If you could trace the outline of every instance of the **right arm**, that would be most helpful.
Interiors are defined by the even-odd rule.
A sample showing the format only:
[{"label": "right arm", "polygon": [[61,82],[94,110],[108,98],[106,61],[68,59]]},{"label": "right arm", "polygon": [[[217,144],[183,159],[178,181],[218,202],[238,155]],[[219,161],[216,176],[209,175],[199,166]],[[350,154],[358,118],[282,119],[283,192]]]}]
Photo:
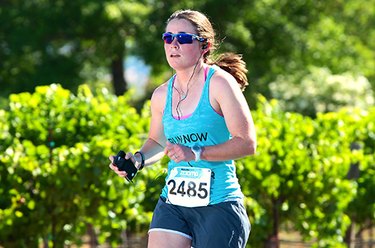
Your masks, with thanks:
[{"label": "right arm", "polygon": [[148,137],[146,141],[140,150],[144,154],[145,160],[145,165],[149,165],[153,164],[159,160],[164,156],[164,147],[166,143],[166,139],[164,134],[164,130],[162,122],[163,113],[165,105],[166,99],[167,84],[164,84],[155,89],[151,99],[151,122]]},{"label": "right arm", "polygon": [[[163,113],[166,100],[167,88],[167,82],[157,88],[154,92],[151,99],[151,122],[148,137],[142,147],[139,151],[144,155],[145,162],[145,166],[153,164],[159,160],[164,156],[164,147],[166,143],[166,139],[164,134],[164,130],[162,122]],[[138,153],[135,157],[131,152],[128,152],[125,157],[127,159],[131,158],[133,162],[137,162],[135,166],[140,167],[141,157]],[[122,171],[119,171],[117,167],[112,163],[114,156],[110,156],[109,158],[111,162],[109,166],[115,173],[122,177],[126,176],[126,172]]]}]

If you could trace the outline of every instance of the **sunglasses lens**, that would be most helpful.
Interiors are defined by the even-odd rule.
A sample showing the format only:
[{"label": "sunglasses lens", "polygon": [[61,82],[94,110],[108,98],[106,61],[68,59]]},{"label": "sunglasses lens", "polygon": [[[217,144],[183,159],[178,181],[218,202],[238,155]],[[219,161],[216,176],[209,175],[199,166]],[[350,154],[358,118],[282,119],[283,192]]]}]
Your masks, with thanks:
[{"label": "sunglasses lens", "polygon": [[180,33],[182,34],[178,34],[177,37],[177,39],[180,44],[191,44],[193,41],[193,36],[190,34]]},{"label": "sunglasses lens", "polygon": [[170,44],[171,44],[174,38],[172,34],[166,33],[164,33],[162,37],[165,43]]}]

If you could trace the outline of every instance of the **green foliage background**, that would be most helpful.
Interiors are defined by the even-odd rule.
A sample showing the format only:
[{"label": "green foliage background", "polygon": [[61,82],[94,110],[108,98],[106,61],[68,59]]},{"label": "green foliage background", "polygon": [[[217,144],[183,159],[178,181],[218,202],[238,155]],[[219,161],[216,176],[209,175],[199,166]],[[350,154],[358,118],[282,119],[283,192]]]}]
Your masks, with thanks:
[{"label": "green foliage background", "polygon": [[[9,106],[0,112],[0,245],[7,247],[37,247],[42,238],[55,248],[70,244],[81,244],[81,239],[91,225],[94,229],[100,244],[107,242],[116,246],[122,242],[120,233],[125,230],[135,233],[146,232],[164,180],[167,159],[140,172],[133,184],[126,183],[110,171],[108,156],[121,149],[135,151],[140,147],[146,136],[149,123],[149,102],[145,104],[144,109],[139,113],[130,105],[128,95],[116,97],[103,88],[93,93],[87,85],[80,86],[76,95],[58,85],[37,87],[34,94],[27,93],[13,94],[9,97]],[[260,247],[285,223],[293,223],[293,228],[299,231],[304,239],[312,241],[314,247],[344,247],[343,238],[351,220],[360,226],[375,219],[374,189],[375,185],[375,123],[375,107],[367,110],[343,109],[337,112],[318,114],[315,119],[282,110],[276,101],[268,101],[259,95],[257,109],[252,112],[256,125],[259,144],[257,154],[237,161],[238,175],[246,198],[245,202],[252,225],[252,231],[248,246]],[[359,164],[360,174],[358,180],[346,179],[351,164]],[[350,147],[353,142],[358,143],[362,149],[350,151]]]},{"label": "green foliage background", "polygon": [[[54,1],[32,0],[25,1],[5,0],[0,3],[0,237],[0,245],[6,247],[36,247],[41,239],[55,247],[72,244],[80,244],[82,235],[91,229],[96,234],[99,244],[108,242],[114,246],[122,242],[120,234],[124,231],[145,233],[164,180],[166,160],[141,172],[133,184],[127,184],[108,170],[108,156],[122,149],[135,151],[140,147],[146,136],[149,123],[149,97],[155,86],[166,80],[171,73],[164,58],[163,45],[159,35],[164,31],[166,18],[175,10],[190,8],[205,12],[212,21],[220,43],[219,52],[231,51],[242,54],[247,64],[250,86],[244,93],[253,111],[259,142],[257,155],[237,161],[238,174],[246,197],[246,205],[253,227],[249,246],[259,247],[276,235],[279,229],[291,223],[304,239],[312,241],[314,247],[341,247],[349,223],[356,223],[360,229],[373,225],[375,212],[374,197],[375,181],[374,162],[375,132],[374,128],[375,46],[375,0],[281,0],[233,0],[172,1],[168,0],[58,0]],[[134,55],[151,67],[151,73],[144,98],[136,106],[124,76],[123,59]],[[360,170],[359,177],[348,180],[348,170],[357,166]],[[350,150],[354,143],[360,150]],[[361,108],[340,108],[357,106]]]},{"label": "green foliage background", "polygon": [[170,75],[170,70],[164,58],[163,43],[160,37],[165,28],[165,22],[171,13],[178,9],[192,8],[201,11],[209,16],[217,33],[220,53],[230,51],[242,54],[247,64],[251,85],[245,93],[251,106],[255,106],[256,94],[260,93],[268,98],[272,95],[268,85],[281,77],[295,79],[295,84],[311,73],[311,67],[329,71],[334,75],[345,75],[364,76],[375,88],[375,0],[278,0],[202,0],[198,1],[186,0],[179,1],[161,0],[83,0],[76,1],[60,0],[53,1],[33,0],[26,1],[5,0],[0,3],[0,83],[1,87],[0,96],[7,98],[10,93],[32,92],[37,85],[59,83],[65,88],[75,91],[80,84],[101,82],[112,83],[111,91],[120,96],[127,90],[127,82],[123,78],[123,59],[132,56],[137,56],[152,68],[147,97],[153,89]]}]

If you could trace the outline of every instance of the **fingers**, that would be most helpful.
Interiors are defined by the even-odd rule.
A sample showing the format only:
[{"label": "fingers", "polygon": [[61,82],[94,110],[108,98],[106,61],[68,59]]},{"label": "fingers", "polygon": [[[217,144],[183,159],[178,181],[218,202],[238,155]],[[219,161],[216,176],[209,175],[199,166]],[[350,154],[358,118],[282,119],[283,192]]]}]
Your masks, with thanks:
[{"label": "fingers", "polygon": [[109,159],[112,163],[113,161],[115,156],[111,155],[110,157],[109,155]]},{"label": "fingers", "polygon": [[[134,160],[133,155],[131,152],[128,152],[127,154],[126,152],[125,159],[130,159]],[[133,162],[134,162],[134,161],[133,160]]]},{"label": "fingers", "polygon": [[109,159],[111,162],[109,165],[110,168],[115,171],[118,170],[116,166],[113,164],[114,156],[110,155],[112,156],[109,156]]},{"label": "fingers", "polygon": [[167,141],[166,144],[164,151],[165,155],[166,155],[171,159],[177,162],[176,159],[178,158],[178,154],[177,156],[174,145]]},{"label": "fingers", "polygon": [[185,155],[187,147],[181,145],[173,144],[167,141],[166,143],[165,152],[165,153],[169,158],[177,163],[181,162],[182,161],[187,161]]},{"label": "fingers", "polygon": [[177,163],[181,162],[182,160],[179,155],[173,154],[175,155],[173,155],[169,158],[171,159]]},{"label": "fingers", "polygon": [[118,168],[113,162],[115,156],[109,156],[109,160],[112,162],[109,164],[109,168],[114,171],[117,175],[121,177],[124,177],[128,174],[124,171],[120,171]]}]

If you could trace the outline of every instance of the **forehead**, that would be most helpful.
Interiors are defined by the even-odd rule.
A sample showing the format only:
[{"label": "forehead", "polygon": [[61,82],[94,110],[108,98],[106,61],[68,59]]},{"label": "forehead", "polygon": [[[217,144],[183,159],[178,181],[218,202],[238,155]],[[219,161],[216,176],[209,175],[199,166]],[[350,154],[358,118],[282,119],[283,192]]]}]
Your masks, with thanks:
[{"label": "forehead", "polygon": [[196,33],[196,30],[192,23],[184,19],[172,19],[168,24],[166,28],[166,32],[177,33],[181,32],[192,33]]}]

